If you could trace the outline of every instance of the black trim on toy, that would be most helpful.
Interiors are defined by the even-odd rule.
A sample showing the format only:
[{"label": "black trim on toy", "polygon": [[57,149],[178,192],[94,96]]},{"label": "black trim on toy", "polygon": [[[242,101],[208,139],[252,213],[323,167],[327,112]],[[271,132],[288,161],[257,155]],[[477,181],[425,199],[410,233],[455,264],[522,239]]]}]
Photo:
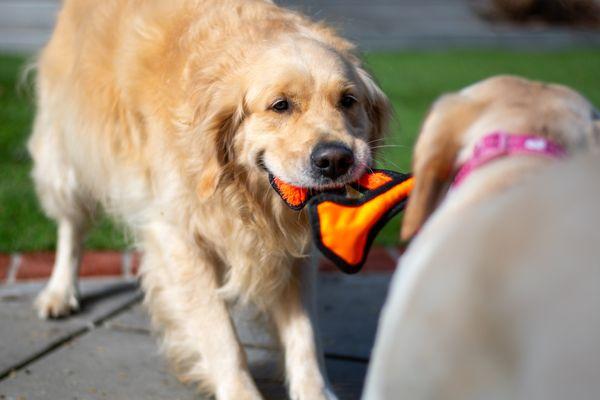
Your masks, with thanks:
[{"label": "black trim on toy", "polygon": [[330,193],[324,193],[313,197],[308,200],[308,211],[311,228],[314,241],[319,250],[337,266],[342,271],[348,274],[353,274],[359,272],[362,268],[366,260],[373,242],[376,236],[389,220],[405,208],[408,198],[406,198],[390,209],[380,218],[367,234],[367,239],[361,260],[355,264],[348,263],[324,245],[322,239],[318,211],[317,206],[324,202],[331,201],[344,206],[355,207],[359,207],[378,196],[390,190],[394,187],[409,179],[413,175],[398,173],[393,171],[378,169],[373,169],[373,173],[382,173],[390,176],[392,180],[378,188],[370,191],[357,183],[353,183],[352,187],[365,195],[358,199],[352,199],[341,195]]}]

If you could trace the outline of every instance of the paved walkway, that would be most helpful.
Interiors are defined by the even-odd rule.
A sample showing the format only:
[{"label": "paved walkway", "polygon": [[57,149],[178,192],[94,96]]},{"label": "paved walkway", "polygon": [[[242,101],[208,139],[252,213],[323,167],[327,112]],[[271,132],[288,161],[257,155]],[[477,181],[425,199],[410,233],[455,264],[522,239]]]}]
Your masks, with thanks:
[{"label": "paved walkway", "polygon": [[[363,50],[384,50],[465,47],[486,47],[493,46],[525,48],[558,48],[577,45],[600,45],[600,32],[577,29],[537,26],[519,27],[508,24],[495,24],[482,20],[473,11],[473,5],[490,0],[275,0],[280,4],[300,10],[318,19],[322,19],[339,28],[342,33],[357,42]],[[30,52],[39,49],[47,39],[51,31],[60,0],[0,0],[0,51]]]},{"label": "paved walkway", "polygon": [[[163,359],[158,353],[156,341],[151,335],[147,315],[140,305],[141,295],[134,279],[83,279],[82,285],[83,311],[76,316],[58,321],[40,321],[30,307],[34,297],[41,287],[41,281],[0,286],[0,400],[58,400],[91,399],[134,400],[193,399],[199,398],[192,387],[184,386],[168,373]],[[375,332],[379,312],[386,294],[390,273],[371,273],[355,276],[327,272],[321,274],[319,284],[319,317],[328,373],[336,392],[343,399],[359,399]],[[261,328],[260,321],[254,321],[252,310],[236,310],[235,322],[246,350],[253,375],[266,399],[286,399],[286,392],[280,377],[279,361],[280,353],[273,339]]]}]

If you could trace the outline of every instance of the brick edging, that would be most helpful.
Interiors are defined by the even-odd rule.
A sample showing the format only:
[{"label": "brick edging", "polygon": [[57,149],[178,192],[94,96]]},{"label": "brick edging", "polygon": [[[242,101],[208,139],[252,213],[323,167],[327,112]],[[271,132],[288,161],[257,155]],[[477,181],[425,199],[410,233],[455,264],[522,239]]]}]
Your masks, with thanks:
[{"label": "brick edging", "polygon": [[[46,251],[44,252],[36,252],[4,254],[0,253],[0,284],[8,284],[22,281],[46,279],[50,276],[55,258],[55,252]],[[133,252],[102,251],[85,251],[80,271],[80,277],[136,277],[139,268],[140,258],[139,253]],[[373,247],[363,270],[363,272],[390,272],[394,270],[402,250],[394,247]],[[322,260],[320,264],[320,270],[325,272],[338,271],[336,267],[328,260]]]}]

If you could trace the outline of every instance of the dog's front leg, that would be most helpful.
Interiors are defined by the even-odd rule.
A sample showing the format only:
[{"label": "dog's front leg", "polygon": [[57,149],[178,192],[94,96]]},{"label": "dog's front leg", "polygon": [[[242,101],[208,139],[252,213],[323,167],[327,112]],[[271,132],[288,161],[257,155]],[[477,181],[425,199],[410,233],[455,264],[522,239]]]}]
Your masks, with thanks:
[{"label": "dog's front leg", "polygon": [[289,385],[290,399],[296,400],[337,399],[328,385],[325,373],[321,352],[317,343],[316,330],[313,326],[313,319],[314,297],[313,288],[315,277],[314,266],[305,265],[305,260],[294,266],[294,276],[290,281],[286,290],[282,291],[281,298],[274,302],[270,310],[284,350],[287,380]]},{"label": "dog's front leg", "polygon": [[213,392],[218,400],[258,400],[262,398],[248,370],[245,353],[238,339],[226,304],[218,293],[219,284],[214,261],[198,248],[192,240],[183,240],[174,230],[164,226],[155,225],[146,236],[145,247],[146,252],[142,267],[142,281],[146,294],[146,302],[154,323],[164,332],[163,347],[171,363],[177,371],[180,379],[197,383]]}]

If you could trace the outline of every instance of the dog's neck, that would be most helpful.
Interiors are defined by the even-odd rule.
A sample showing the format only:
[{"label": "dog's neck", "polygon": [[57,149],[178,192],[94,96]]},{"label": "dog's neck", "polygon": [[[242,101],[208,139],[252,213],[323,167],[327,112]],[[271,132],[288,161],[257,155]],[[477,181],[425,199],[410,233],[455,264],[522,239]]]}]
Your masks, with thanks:
[{"label": "dog's neck", "polygon": [[473,205],[516,185],[536,171],[566,156],[566,152],[563,147],[545,138],[535,135],[512,135],[497,132],[480,139],[472,148],[472,155],[461,164],[442,206],[455,210]]},{"label": "dog's neck", "polygon": [[485,166],[490,163],[502,158],[517,156],[542,156],[557,159],[566,157],[566,151],[562,146],[547,138],[539,135],[525,134],[512,134],[505,132],[498,131],[487,135],[480,139],[475,145],[469,158],[461,166],[455,176],[452,187],[456,188],[472,174],[476,170]]}]

